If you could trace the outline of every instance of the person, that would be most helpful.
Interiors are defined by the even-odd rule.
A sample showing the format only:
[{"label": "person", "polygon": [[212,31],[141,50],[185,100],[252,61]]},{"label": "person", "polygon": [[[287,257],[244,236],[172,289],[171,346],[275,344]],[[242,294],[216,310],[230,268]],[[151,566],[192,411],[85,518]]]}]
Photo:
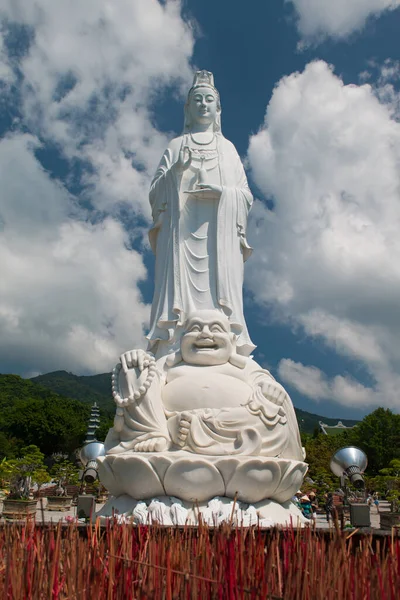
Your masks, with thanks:
[{"label": "person", "polygon": [[246,239],[247,217],[253,201],[242,164],[235,148],[221,133],[221,103],[211,72],[197,71],[185,105],[184,133],[171,141],[162,158],[151,185],[149,196],[154,224],[149,234],[150,244],[156,257],[155,274],[155,288],[151,312],[148,350],[155,354],[157,359],[179,347],[179,337],[188,314],[205,309],[218,309],[227,316],[237,337],[237,352],[248,357],[255,348],[249,336],[244,318],[242,294],[244,263],[253,252]]},{"label": "person", "polygon": [[312,516],[315,521],[317,517],[318,502],[316,494],[313,490],[309,494],[312,510]]},{"label": "person", "polygon": [[373,503],[376,509],[377,513],[379,513],[379,497],[377,492],[376,491],[373,495]]},{"label": "person", "polygon": [[326,501],[325,505],[326,517],[328,524],[333,515],[334,510],[334,501],[332,492],[328,492],[326,495]]},{"label": "person", "polygon": [[301,490],[298,490],[291,500],[295,506],[301,510],[300,498],[304,495],[303,494]]},{"label": "person", "polygon": [[300,503],[302,512],[305,518],[309,519],[311,520],[313,515],[312,510],[311,502],[309,496],[305,495],[300,498]]}]

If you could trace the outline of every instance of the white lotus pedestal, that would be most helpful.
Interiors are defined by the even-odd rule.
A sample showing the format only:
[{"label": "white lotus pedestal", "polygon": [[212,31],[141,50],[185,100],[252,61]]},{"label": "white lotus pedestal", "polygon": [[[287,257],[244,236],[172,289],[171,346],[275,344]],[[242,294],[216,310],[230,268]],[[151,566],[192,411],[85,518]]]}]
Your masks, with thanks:
[{"label": "white lotus pedestal", "polygon": [[300,512],[290,500],[300,486],[308,467],[303,461],[265,457],[231,456],[208,456],[196,455],[183,451],[165,453],[144,453],[128,452],[98,458],[100,480],[112,495],[98,516],[109,517],[113,515],[131,517],[138,523],[157,521],[165,525],[183,524],[187,522],[194,524],[198,523],[200,512],[202,520],[212,525],[225,520],[234,520],[237,524],[250,525],[259,522],[262,526],[287,525],[292,522],[294,526],[305,522]]}]

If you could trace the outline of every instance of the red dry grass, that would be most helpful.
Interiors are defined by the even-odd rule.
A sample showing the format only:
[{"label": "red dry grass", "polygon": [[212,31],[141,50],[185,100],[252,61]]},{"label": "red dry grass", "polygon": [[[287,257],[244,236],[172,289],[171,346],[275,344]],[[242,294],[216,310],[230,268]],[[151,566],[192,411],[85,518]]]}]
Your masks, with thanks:
[{"label": "red dry grass", "polygon": [[251,600],[255,599],[310,600],[374,600],[379,598],[396,600],[400,586],[400,537],[350,536],[338,530],[328,535],[317,531],[288,529],[279,531],[263,531],[257,528],[233,528],[226,524],[217,529],[210,529],[206,526],[179,528],[166,528],[155,525],[139,526],[110,524],[104,529],[98,524],[82,528],[73,523],[68,525],[56,524],[42,526],[29,521],[25,525],[9,523],[0,528],[0,598],[5,599],[99,600],[190,599]]}]

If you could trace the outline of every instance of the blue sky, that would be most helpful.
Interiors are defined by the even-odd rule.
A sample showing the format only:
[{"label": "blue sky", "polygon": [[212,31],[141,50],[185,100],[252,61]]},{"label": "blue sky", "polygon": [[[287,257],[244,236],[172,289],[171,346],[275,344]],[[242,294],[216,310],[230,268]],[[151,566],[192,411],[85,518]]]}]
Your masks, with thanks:
[{"label": "blue sky", "polygon": [[257,348],[255,357],[287,387],[297,407],[328,416],[359,418],[380,404],[398,411],[400,374],[400,245],[398,233],[400,217],[400,48],[400,1],[296,0],[242,3],[234,0],[167,2],[152,0],[23,1],[0,0],[0,257],[0,370],[29,376],[62,368],[81,375],[109,371],[122,351],[142,344],[151,302],[153,263],[147,240],[150,216],[146,190],[168,140],[181,131],[183,100],[196,68],[212,70],[221,95],[223,134],[234,143],[245,163],[255,200],[249,225],[249,238],[256,251],[246,266],[245,301],[247,323]]}]

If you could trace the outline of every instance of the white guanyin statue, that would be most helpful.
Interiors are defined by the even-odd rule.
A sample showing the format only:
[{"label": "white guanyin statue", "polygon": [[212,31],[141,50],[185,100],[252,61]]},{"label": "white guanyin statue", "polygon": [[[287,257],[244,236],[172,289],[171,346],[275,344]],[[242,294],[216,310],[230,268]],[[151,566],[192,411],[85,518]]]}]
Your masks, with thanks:
[{"label": "white guanyin statue", "polygon": [[166,524],[196,523],[200,517],[208,522],[215,517],[219,522],[235,509],[235,522],[250,524],[257,517],[265,526],[303,519],[290,500],[300,486],[307,469],[293,405],[285,389],[249,355],[253,349],[243,314],[243,264],[251,252],[246,237],[247,217],[252,201],[243,167],[234,146],[221,135],[220,100],[210,72],[200,71],[196,75],[185,106],[184,134],[173,140],[165,152],[151,186],[150,197],[154,222],[149,238],[156,256],[155,289],[152,308],[148,350],[135,349],[124,353],[113,373],[113,394],[117,406],[114,424],[105,441],[106,455],[98,459],[100,479],[113,495],[100,514],[106,517],[118,511],[138,523],[157,520]]},{"label": "white guanyin statue", "polygon": [[214,86],[213,75],[205,70],[196,74],[185,105],[184,134],[172,140],[165,152],[151,184],[150,199],[154,224],[149,235],[152,248],[156,256],[155,287],[148,338],[156,358],[169,351],[172,342],[179,346],[175,330],[185,323],[188,314],[204,309],[217,308],[229,317],[233,331],[238,334],[237,352],[248,357],[255,347],[250,340],[243,313],[243,264],[253,252],[246,239],[247,216],[253,200],[242,164],[235,148],[221,133],[221,108],[219,94]]}]

